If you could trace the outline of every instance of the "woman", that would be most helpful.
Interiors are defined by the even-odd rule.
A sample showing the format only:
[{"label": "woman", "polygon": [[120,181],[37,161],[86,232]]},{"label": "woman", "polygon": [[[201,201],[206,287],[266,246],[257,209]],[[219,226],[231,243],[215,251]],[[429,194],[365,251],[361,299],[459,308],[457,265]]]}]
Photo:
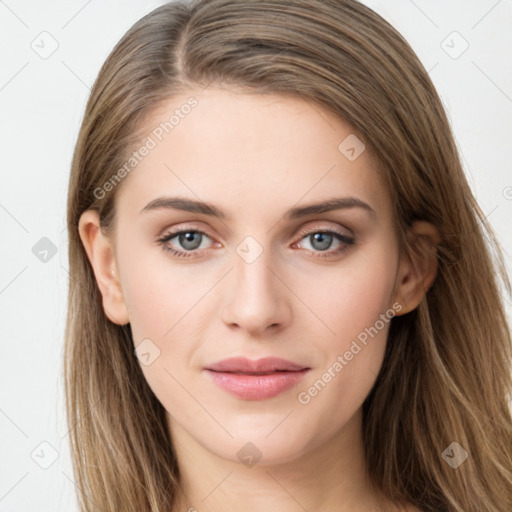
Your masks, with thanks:
[{"label": "woman", "polygon": [[73,160],[68,201],[70,280],[65,372],[68,416],[81,510],[194,511],[232,510],[413,511],[510,511],[512,504],[512,421],[509,407],[511,342],[499,291],[499,277],[510,290],[501,262],[495,270],[490,250],[500,251],[467,183],[445,113],[426,71],[404,39],[382,17],[355,1],[204,0],[163,5],[136,23],[116,46],[100,71],[86,109]]}]

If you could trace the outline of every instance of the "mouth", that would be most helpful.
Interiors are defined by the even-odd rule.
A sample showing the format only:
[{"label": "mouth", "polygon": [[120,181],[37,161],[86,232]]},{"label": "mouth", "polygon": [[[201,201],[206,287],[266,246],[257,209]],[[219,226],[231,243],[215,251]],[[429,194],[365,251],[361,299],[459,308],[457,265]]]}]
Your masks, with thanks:
[{"label": "mouth", "polygon": [[225,391],[241,399],[248,400],[262,400],[274,397],[296,385],[312,368],[283,359],[270,357],[257,360],[237,357],[224,360],[210,365],[204,369],[215,384]]},{"label": "mouth", "polygon": [[280,371],[299,371],[309,367],[285,359],[273,357],[267,357],[256,360],[252,360],[244,357],[234,357],[211,364],[205,368],[208,370],[222,372],[253,374],[268,374]]}]

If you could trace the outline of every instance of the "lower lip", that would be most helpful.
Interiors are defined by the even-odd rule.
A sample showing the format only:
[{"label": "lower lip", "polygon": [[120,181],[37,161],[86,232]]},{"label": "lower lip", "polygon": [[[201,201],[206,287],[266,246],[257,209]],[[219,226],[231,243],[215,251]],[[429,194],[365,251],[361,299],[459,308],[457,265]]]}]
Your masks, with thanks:
[{"label": "lower lip", "polygon": [[299,371],[286,371],[263,375],[251,375],[207,370],[216,385],[239,398],[247,400],[261,400],[271,398],[279,394],[292,387],[303,379],[304,376],[310,369],[306,369]]}]

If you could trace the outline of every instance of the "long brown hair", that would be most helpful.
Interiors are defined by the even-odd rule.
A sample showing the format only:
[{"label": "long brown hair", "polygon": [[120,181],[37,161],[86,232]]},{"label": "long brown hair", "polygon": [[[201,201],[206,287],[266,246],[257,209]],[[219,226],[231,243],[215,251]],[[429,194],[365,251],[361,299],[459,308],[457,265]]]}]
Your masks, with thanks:
[{"label": "long brown hair", "polygon": [[[414,247],[406,243],[408,230],[414,220],[433,222],[440,232],[437,279],[416,310],[392,320],[384,362],[376,383],[363,405],[363,434],[366,462],[372,482],[387,498],[401,504],[412,503],[423,511],[508,512],[512,510],[512,419],[508,402],[512,388],[512,344],[499,291],[500,284],[511,293],[498,244],[467,183],[445,110],[426,71],[405,39],[377,13],[354,0],[203,0],[164,4],[137,22],[116,45],[101,69],[87,104],[72,162],[68,200],[69,257],[70,273],[64,373],[67,411],[73,462],[81,510],[169,512],[179,483],[179,469],[165,422],[165,411],[148,386],[135,356],[129,325],[119,326],[108,320],[102,307],[101,295],[78,233],[79,216],[87,209],[97,209],[106,231],[114,219],[117,188],[101,196],[96,192],[122,165],[140,134],[143,117],[178,92],[220,83],[254,93],[294,94],[328,109],[356,129],[378,162],[392,197],[403,251],[414,251]],[[469,455],[456,469],[447,462],[460,445]]]}]

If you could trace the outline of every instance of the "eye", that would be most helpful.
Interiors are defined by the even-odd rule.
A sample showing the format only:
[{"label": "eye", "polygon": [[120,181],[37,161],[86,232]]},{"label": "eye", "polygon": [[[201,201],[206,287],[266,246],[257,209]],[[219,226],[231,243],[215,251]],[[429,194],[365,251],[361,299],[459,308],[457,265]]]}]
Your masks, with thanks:
[{"label": "eye", "polygon": [[[197,229],[179,229],[166,234],[157,240],[164,250],[170,253],[177,258],[182,258],[199,257],[202,250],[208,249],[208,244],[207,240],[213,241],[205,232]],[[349,249],[355,242],[355,238],[342,233],[334,229],[321,229],[311,230],[305,233],[301,233],[301,241],[307,241],[310,247],[305,247],[305,249],[315,254],[315,257],[323,258],[336,256]],[[293,245],[294,247],[303,245],[300,242]]]},{"label": "eye", "polygon": [[[205,239],[210,239],[207,234],[202,231],[193,229],[187,229],[185,230],[178,230],[167,234],[157,240],[163,247],[167,251],[179,258],[195,257],[195,252],[199,249],[205,249],[203,243]],[[173,244],[169,243],[174,239],[177,239]],[[178,245],[178,248],[172,246],[175,244]]]},{"label": "eye", "polygon": [[[319,229],[303,234],[302,240],[306,240],[309,244],[311,248],[306,247],[306,249],[319,254],[314,255],[318,257],[328,257],[338,255],[346,250],[355,243],[355,238],[346,235],[333,229]],[[329,249],[334,245],[335,245],[335,249]]]}]

